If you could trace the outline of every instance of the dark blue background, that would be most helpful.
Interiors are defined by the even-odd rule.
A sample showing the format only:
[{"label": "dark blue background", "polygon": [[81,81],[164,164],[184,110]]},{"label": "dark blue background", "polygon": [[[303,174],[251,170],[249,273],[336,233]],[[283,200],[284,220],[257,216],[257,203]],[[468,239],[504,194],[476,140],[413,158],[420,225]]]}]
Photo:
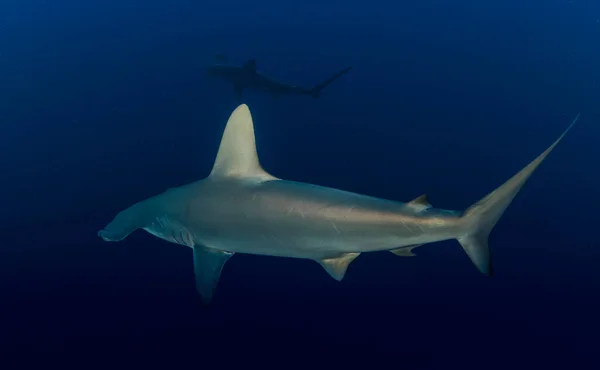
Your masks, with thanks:
[{"label": "dark blue background", "polygon": [[[94,354],[86,360],[145,353],[138,359],[140,367],[158,354],[188,355],[194,368],[277,359],[285,368],[307,359],[320,368],[325,357],[346,368],[364,358],[377,368],[445,368],[459,364],[479,368],[585,368],[597,362],[600,245],[597,240],[599,191],[600,3],[591,0],[413,1],[140,1],[12,1],[0,4],[0,149],[2,243],[0,247],[0,342],[5,353]],[[496,277],[490,280],[479,274],[455,240],[417,249],[418,258],[400,258],[387,253],[364,254],[350,266],[343,284],[335,282],[313,261],[238,255],[226,264],[212,307],[203,308],[194,287],[191,251],[137,231],[122,243],[105,243],[95,235],[120,210],[145,197],[208,175],[227,118],[236,105],[232,86],[206,77],[205,69],[220,51],[239,64],[255,57],[260,71],[290,82],[312,86],[348,64],[354,69],[325,90],[321,98],[278,98],[249,92],[244,96],[254,115],[259,154],[265,168],[278,177],[324,185],[405,202],[425,192],[436,207],[462,210],[510,177],[547,147],[581,110],[581,120],[523,189],[491,235]]]}]

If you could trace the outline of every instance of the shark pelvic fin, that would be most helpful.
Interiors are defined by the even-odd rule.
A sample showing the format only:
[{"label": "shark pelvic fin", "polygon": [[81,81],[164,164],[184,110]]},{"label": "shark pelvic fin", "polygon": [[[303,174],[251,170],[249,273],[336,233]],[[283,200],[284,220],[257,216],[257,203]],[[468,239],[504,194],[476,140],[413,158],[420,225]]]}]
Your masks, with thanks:
[{"label": "shark pelvic fin", "polygon": [[431,208],[432,206],[428,201],[426,194],[424,194],[420,196],[407,203],[408,206],[412,208],[418,212]]},{"label": "shark pelvic fin", "polygon": [[351,262],[355,260],[361,253],[346,253],[341,256],[334,258],[323,259],[318,261],[331,277],[338,281],[342,281],[346,273],[347,269]]},{"label": "shark pelvic fin", "polygon": [[418,245],[413,245],[405,247],[394,249],[389,251],[398,256],[407,257],[417,256],[411,251],[414,249],[423,245],[425,244],[416,244]]},{"label": "shark pelvic fin", "polygon": [[205,247],[203,246],[195,246],[193,249],[194,269],[196,288],[201,297],[202,301],[205,305],[209,305],[216,290],[220,277],[223,268],[228,259],[233,256],[233,253]]},{"label": "shark pelvic fin", "polygon": [[225,128],[215,162],[210,175],[211,178],[256,178],[262,180],[274,180],[276,178],[266,172],[260,164],[256,149],[254,127],[250,110],[246,104],[240,104],[233,112],[230,116]]}]

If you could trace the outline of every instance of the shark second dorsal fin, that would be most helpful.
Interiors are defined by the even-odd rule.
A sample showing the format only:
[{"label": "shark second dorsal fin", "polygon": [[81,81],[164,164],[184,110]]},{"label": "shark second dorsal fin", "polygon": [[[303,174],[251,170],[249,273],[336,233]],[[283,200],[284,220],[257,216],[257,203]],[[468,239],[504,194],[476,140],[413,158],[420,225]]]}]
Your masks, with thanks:
[{"label": "shark second dorsal fin", "polygon": [[249,108],[246,104],[241,104],[232,113],[226,125],[222,138],[215,162],[210,175],[211,178],[257,178],[263,180],[270,180],[277,179],[265,171],[260,164],[256,149],[253,121]]},{"label": "shark second dorsal fin", "polygon": [[424,194],[420,196],[407,203],[408,206],[419,212],[428,209],[432,207],[430,203],[428,201],[426,194]]}]

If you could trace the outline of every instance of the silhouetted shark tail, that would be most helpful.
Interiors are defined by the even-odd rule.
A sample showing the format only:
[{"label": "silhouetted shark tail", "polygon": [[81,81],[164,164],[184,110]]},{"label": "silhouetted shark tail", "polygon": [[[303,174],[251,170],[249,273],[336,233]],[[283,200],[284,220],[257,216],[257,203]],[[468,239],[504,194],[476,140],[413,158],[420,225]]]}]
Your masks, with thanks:
[{"label": "silhouetted shark tail", "polygon": [[462,217],[464,222],[465,230],[464,234],[457,238],[457,239],[473,263],[480,272],[488,276],[493,276],[493,271],[491,259],[491,254],[488,245],[488,238],[491,231],[522,187],[541,163],[561,140],[577,121],[579,117],[579,113],[571,124],[555,142],[534,160],[510,179],[466,210]]},{"label": "silhouetted shark tail", "polygon": [[326,80],[320,84],[317,85],[313,87],[310,91],[311,96],[315,98],[316,98],[320,97],[321,91],[327,86],[333,82],[340,77],[347,73],[353,67],[348,67],[343,70],[337,73]]}]

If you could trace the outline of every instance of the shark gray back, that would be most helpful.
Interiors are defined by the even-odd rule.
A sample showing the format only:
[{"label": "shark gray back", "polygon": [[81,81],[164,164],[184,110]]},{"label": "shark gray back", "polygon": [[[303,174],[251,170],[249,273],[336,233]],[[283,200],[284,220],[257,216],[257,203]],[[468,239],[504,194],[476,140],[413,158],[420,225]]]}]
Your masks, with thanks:
[{"label": "shark gray back", "polygon": [[228,120],[212,170],[206,178],[165,192],[137,203],[121,212],[99,234],[105,241],[120,241],[136,229],[142,229],[166,241],[192,248],[197,289],[204,303],[210,304],[226,261],[237,253],[309,259],[316,261],[336,280],[341,281],[352,261],[364,252],[389,251],[399,256],[414,256],[413,250],[419,246],[444,240],[456,239],[479,271],[485,275],[493,276],[488,236],[506,209],[527,180],[578,119],[578,115],[566,131],[546,150],[508,181],[464,211],[453,211],[434,208],[423,195],[406,203],[388,200],[310,184],[279,179],[265,171],[260,163],[256,148],[252,118],[248,107],[243,104],[236,108]]}]

